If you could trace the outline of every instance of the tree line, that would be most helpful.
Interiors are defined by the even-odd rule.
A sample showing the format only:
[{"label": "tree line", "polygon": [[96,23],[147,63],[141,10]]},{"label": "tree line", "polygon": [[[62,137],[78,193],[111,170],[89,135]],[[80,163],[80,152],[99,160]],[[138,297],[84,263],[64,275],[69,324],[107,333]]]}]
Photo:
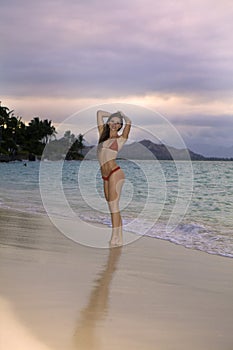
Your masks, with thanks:
[{"label": "tree line", "polygon": [[14,111],[9,109],[8,107],[4,107],[0,105],[0,155],[8,158],[5,159],[16,160],[26,159],[33,160],[37,157],[40,158],[44,150],[45,146],[49,143],[57,149],[61,144],[66,146],[69,152],[65,155],[65,159],[83,159],[82,150],[84,147],[84,138],[81,133],[77,137],[69,131],[66,131],[62,139],[57,140],[56,137],[57,132],[51,120],[45,119],[43,120],[38,117],[34,117],[27,125],[22,121],[22,117],[15,116]]}]

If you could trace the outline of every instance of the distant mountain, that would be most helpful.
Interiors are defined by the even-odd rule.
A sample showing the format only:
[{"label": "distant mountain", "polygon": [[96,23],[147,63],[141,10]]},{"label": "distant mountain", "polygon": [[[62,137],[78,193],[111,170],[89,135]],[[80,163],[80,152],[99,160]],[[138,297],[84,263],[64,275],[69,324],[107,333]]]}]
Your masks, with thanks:
[{"label": "distant mountain", "polygon": [[157,159],[162,160],[173,160],[171,159],[178,160],[190,160],[188,159],[195,160],[205,160],[205,157],[202,155],[194,152],[188,149],[178,149],[174,147],[162,144],[156,144],[152,142],[149,140],[143,140],[139,142],[143,145],[154,154]]},{"label": "distant mountain", "polygon": [[[149,140],[141,140],[143,141],[135,142],[130,144],[126,144],[120,152],[119,151],[118,158],[128,159],[149,160],[157,159],[160,160],[207,160],[209,159],[199,154],[195,153],[188,149],[178,149],[174,147],[161,144],[156,144]],[[89,146],[84,148],[83,153],[86,159],[96,159],[96,150],[97,150],[96,146],[91,147]]]},{"label": "distant mountain", "polygon": [[186,142],[188,143],[190,148],[195,152],[200,153],[206,157],[212,157],[229,158],[233,158],[233,146],[229,147],[213,145],[206,144],[200,143],[190,143]]},{"label": "distant mountain", "polygon": [[178,149],[174,147],[162,144],[156,144],[149,140],[143,140],[139,142],[139,143],[146,147],[150,152],[152,152],[156,159],[161,160],[173,160],[171,159],[178,160],[189,160],[191,157],[191,160],[205,160],[205,157],[199,154],[195,153],[190,150],[186,149]]},{"label": "distant mountain", "polygon": [[[156,144],[149,140],[143,140],[138,142],[134,142],[130,144],[126,144],[123,148],[118,154],[118,158],[127,159],[150,160],[156,159],[161,160],[188,160],[190,159],[194,161],[223,160],[221,161],[229,160],[233,161],[233,156],[226,157],[222,157],[210,156],[208,157],[190,150],[189,148],[183,149],[178,149],[174,147],[162,144]],[[97,146],[86,146],[82,151],[83,156],[87,159],[98,159],[96,154],[97,150]]]}]

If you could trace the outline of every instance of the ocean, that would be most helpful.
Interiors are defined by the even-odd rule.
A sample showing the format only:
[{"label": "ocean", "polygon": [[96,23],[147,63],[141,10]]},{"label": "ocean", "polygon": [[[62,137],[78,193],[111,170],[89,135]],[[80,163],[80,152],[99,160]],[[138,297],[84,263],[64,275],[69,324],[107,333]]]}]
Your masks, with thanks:
[{"label": "ocean", "polygon": [[[130,232],[135,235],[135,239],[143,235],[166,240],[189,248],[227,257],[233,257],[233,162],[207,161],[202,162],[134,160],[118,160],[117,162],[125,173],[125,182],[122,192],[120,205],[123,220],[124,230]],[[61,217],[69,220],[77,216],[80,220],[93,224],[103,224],[111,227],[110,215],[104,198],[102,181],[98,162],[94,160],[86,160],[84,161],[48,161],[0,163],[0,207],[45,215]]]}]

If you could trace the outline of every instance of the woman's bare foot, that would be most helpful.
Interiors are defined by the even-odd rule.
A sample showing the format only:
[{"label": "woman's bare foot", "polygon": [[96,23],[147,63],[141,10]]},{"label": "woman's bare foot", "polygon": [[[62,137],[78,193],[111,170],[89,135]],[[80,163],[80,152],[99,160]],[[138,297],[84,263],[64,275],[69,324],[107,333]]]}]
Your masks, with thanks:
[{"label": "woman's bare foot", "polygon": [[109,246],[112,247],[118,247],[123,245],[123,239],[122,232],[122,228],[115,228],[112,230],[112,234],[111,239],[109,242]]}]

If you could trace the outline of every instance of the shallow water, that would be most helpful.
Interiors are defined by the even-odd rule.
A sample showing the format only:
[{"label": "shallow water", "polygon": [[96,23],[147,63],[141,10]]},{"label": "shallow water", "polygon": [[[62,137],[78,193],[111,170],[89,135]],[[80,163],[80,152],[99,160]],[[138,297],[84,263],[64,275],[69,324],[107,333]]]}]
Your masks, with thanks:
[{"label": "shallow water", "polygon": [[[233,237],[232,233],[233,219],[233,162],[198,162],[140,161],[118,160],[119,164],[125,173],[126,178],[121,197],[121,208],[124,225],[124,229],[139,235],[146,235],[171,241],[189,248],[202,250],[209,253],[233,257]],[[46,201],[42,202],[41,193],[51,199],[49,210],[50,214],[68,217],[72,214],[79,217],[83,220],[110,225],[110,217],[103,193],[102,179],[97,161],[36,162],[26,162],[27,166],[20,162],[0,164],[0,206],[4,208],[10,208],[33,213],[45,213],[48,208],[44,208]]]}]

